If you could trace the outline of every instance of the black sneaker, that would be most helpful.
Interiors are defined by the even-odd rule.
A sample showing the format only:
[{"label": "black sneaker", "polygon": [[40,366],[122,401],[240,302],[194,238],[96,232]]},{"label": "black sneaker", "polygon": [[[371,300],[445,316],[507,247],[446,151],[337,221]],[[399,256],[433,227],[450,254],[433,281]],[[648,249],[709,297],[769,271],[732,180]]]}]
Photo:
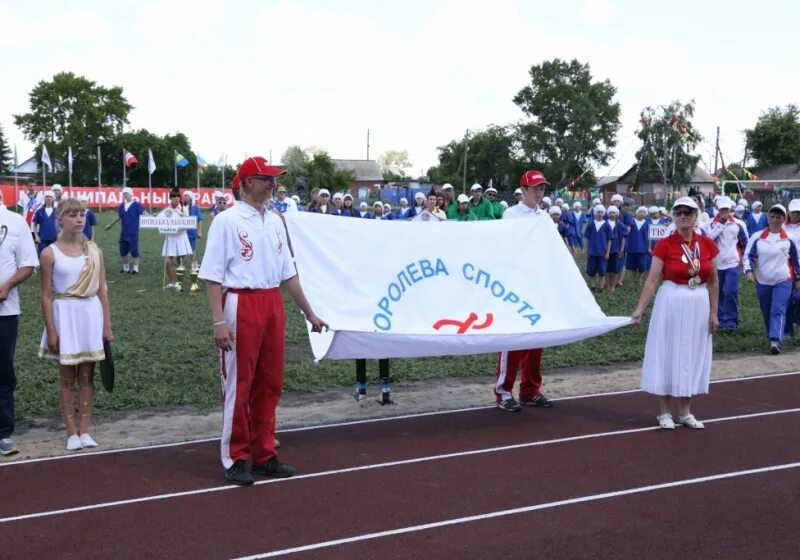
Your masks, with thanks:
[{"label": "black sneaker", "polygon": [[770,344],[769,350],[772,355],[775,355],[780,354],[781,350],[779,345],[777,341],[771,341]]},{"label": "black sneaker", "polygon": [[518,412],[521,411],[521,405],[512,397],[508,397],[510,398],[497,402],[497,407],[502,410],[514,412]]},{"label": "black sneaker", "polygon": [[233,484],[244,486],[251,485],[254,483],[251,466],[247,461],[242,460],[238,460],[229,468],[225,472],[225,479]]},{"label": "black sneaker", "polygon": [[541,394],[539,394],[533,397],[520,397],[520,402],[522,405],[531,406],[544,407],[548,408],[553,407],[554,401]]},{"label": "black sneaker", "polygon": [[252,470],[253,473],[257,474],[270,476],[276,478],[288,478],[295,475],[295,471],[289,464],[281,463],[277,456],[276,456],[266,462],[266,463],[253,465]]}]

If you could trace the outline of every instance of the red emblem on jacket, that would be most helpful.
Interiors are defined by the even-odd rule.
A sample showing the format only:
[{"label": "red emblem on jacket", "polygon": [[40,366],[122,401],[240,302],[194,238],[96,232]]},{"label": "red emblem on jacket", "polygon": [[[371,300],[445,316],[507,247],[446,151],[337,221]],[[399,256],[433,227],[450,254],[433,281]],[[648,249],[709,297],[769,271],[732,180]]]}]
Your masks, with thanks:
[{"label": "red emblem on jacket", "polygon": [[240,253],[240,257],[245,261],[251,261],[253,257],[254,253],[253,248],[253,244],[248,240],[249,234],[245,231],[238,231],[238,238],[242,246]]}]

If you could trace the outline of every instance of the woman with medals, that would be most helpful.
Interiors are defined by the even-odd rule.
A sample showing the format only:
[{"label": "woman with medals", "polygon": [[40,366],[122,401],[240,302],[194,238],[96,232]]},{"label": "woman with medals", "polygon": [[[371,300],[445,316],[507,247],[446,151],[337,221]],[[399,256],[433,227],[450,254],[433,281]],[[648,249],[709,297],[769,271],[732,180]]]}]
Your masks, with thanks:
[{"label": "woman with medals", "polygon": [[700,207],[689,197],[681,197],[673,205],[672,214],[676,228],[672,234],[658,242],[654,249],[651,268],[632,318],[634,324],[640,323],[643,315],[660,282],[649,324],[643,363],[641,389],[659,396],[660,410],[657,420],[662,429],[674,429],[676,424],[672,415],[672,399],[678,400],[678,423],[694,429],[703,429],[704,425],[691,414],[691,400],[694,395],[708,393],[712,358],[712,333],[718,328],[718,277],[716,267],[716,257],[719,251],[713,240],[694,232]]},{"label": "woman with medals", "polygon": [[756,291],[763,317],[771,354],[780,353],[785,333],[788,312],[793,290],[800,290],[800,263],[798,263],[798,248],[784,227],[787,215],[786,208],[779,203],[771,207],[768,214],[768,227],[752,235],[745,250],[744,269],[747,281],[756,284]]}]

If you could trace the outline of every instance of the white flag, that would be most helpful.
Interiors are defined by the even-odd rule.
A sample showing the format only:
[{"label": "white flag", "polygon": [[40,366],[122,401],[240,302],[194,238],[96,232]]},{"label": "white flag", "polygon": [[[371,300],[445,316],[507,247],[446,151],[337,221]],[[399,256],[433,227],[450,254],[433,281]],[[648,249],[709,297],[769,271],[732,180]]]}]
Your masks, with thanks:
[{"label": "white flag", "polygon": [[[309,212],[286,212],[285,219],[305,293],[315,312],[331,321],[331,332],[309,335],[315,359],[395,358],[474,354],[556,346],[596,336],[630,324],[630,317],[607,317],[600,308],[552,221],[545,218],[479,221],[456,225],[408,224],[402,221],[358,220],[329,220]],[[385,239],[402,236],[404,242],[385,252]],[[348,292],[349,298],[330,298],[331,287]],[[434,229],[437,242],[436,247],[424,246]],[[550,296],[556,293],[570,294],[565,301]],[[277,243],[276,252],[288,251],[285,243]],[[462,243],[466,230],[475,243]],[[346,247],[350,259],[341,259],[342,248]],[[504,244],[492,244],[493,239],[504,239]],[[383,255],[376,261],[371,255]],[[436,297],[444,292],[448,298]]]},{"label": "white flag", "polygon": [[148,150],[148,169],[150,176],[157,169],[152,152],[149,148]]},{"label": "white flag", "polygon": [[42,146],[41,162],[46,165],[49,171],[52,171],[52,164],[50,159],[49,154],[45,145]]},{"label": "white flag", "polygon": [[225,167],[226,165],[226,154],[222,153],[219,158],[217,163],[218,167]]},{"label": "white flag", "polygon": [[73,170],[73,155],[71,145],[68,149],[68,170],[69,174],[72,174]]}]

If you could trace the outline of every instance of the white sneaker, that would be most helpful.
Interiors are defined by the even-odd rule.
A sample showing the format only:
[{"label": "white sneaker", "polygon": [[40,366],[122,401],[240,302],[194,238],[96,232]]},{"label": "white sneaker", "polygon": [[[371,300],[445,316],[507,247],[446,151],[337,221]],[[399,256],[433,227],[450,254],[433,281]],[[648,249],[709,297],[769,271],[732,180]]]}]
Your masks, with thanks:
[{"label": "white sneaker", "polygon": [[674,430],[676,427],[671,414],[666,413],[656,417],[659,423],[660,429]]},{"label": "white sneaker", "polygon": [[693,414],[690,414],[686,416],[679,416],[678,423],[682,424],[687,427],[694,429],[700,430],[704,429],[704,424],[696,419]]},{"label": "white sneaker", "polygon": [[83,447],[97,447],[98,445],[96,441],[87,433],[85,433],[80,435],[80,440]]},{"label": "white sneaker", "polygon": [[79,450],[83,447],[80,436],[74,435],[70,435],[67,440],[66,449],[70,451]]}]

